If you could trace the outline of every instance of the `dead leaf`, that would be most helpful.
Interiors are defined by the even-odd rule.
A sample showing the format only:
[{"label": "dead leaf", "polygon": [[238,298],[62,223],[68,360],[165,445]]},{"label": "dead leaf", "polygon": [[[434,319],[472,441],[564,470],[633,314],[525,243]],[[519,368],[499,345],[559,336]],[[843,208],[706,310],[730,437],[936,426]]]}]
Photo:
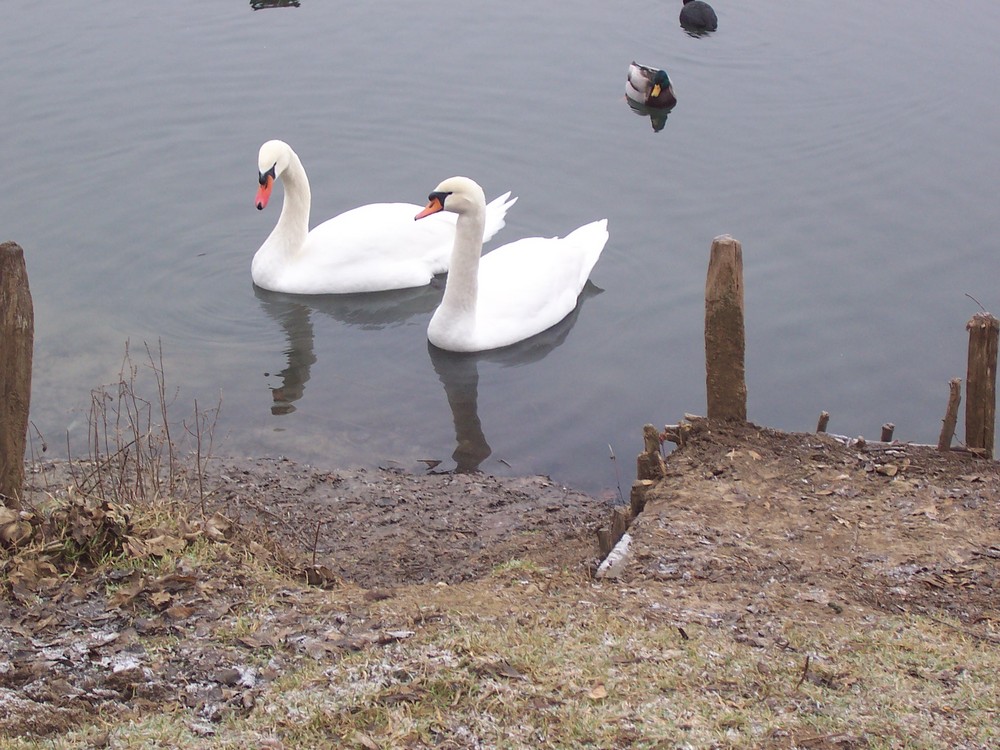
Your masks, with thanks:
[{"label": "dead leaf", "polygon": [[198,581],[197,576],[180,573],[172,573],[162,576],[151,583],[151,587],[158,591],[180,591],[192,588]]},{"label": "dead leaf", "polygon": [[394,642],[406,639],[413,636],[415,632],[411,630],[394,630],[392,631],[387,631],[380,635],[377,641],[378,645],[385,645]]},{"label": "dead leaf", "polygon": [[478,666],[472,670],[479,676],[498,677],[521,680],[526,680],[525,675],[520,672],[505,661],[499,661],[499,662]]},{"label": "dead leaf", "polygon": [[422,688],[408,685],[402,685],[394,691],[378,698],[378,703],[385,705],[391,705],[401,703],[409,703],[419,701],[425,696],[427,691]]},{"label": "dead leaf", "polygon": [[32,529],[31,525],[25,521],[15,520],[7,524],[0,522],[0,545],[7,547],[16,547],[31,537]]},{"label": "dead leaf", "polygon": [[183,551],[186,546],[186,542],[182,539],[176,537],[165,535],[160,535],[145,541],[145,546],[148,554],[157,557],[164,557],[171,553],[177,553]]},{"label": "dead leaf", "polygon": [[329,651],[328,645],[314,638],[310,638],[305,641],[304,647],[307,654],[312,658],[317,661],[325,659]]},{"label": "dead leaf", "polygon": [[139,538],[131,536],[126,536],[124,542],[124,551],[128,557],[136,559],[146,559],[149,555],[149,551],[144,541]]},{"label": "dead leaf", "polygon": [[109,607],[115,609],[120,608],[132,602],[145,588],[145,582],[141,579],[137,579],[119,588],[109,599]]},{"label": "dead leaf", "polygon": [[608,693],[604,684],[602,683],[596,683],[588,693],[588,697],[593,700],[601,700],[607,697]]},{"label": "dead leaf", "polygon": [[165,614],[173,620],[181,620],[186,619],[194,613],[195,609],[194,607],[187,605],[174,605],[165,610]]},{"label": "dead leaf", "polygon": [[219,513],[215,513],[204,525],[204,532],[206,537],[213,541],[223,541],[226,537],[231,527],[231,522],[226,517]]},{"label": "dead leaf", "polygon": [[324,565],[311,565],[305,567],[303,571],[308,584],[322,588],[332,588],[342,584],[342,579],[328,567]]},{"label": "dead leaf", "polygon": [[361,651],[368,642],[364,639],[360,637],[354,637],[347,636],[335,639],[330,639],[330,646],[344,651],[353,652]]},{"label": "dead leaf", "polygon": [[159,591],[154,593],[150,596],[150,600],[153,605],[159,609],[163,609],[168,604],[172,601],[173,597],[171,594],[163,591]]}]

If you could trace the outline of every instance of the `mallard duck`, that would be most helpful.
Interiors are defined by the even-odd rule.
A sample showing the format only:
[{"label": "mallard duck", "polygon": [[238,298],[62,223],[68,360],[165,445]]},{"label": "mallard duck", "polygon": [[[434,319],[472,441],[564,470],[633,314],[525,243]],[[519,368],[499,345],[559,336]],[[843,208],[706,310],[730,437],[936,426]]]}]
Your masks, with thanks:
[{"label": "mallard duck", "polygon": [[482,351],[504,347],[529,338],[557,324],[572,311],[609,237],[606,218],[584,225],[563,238],[526,238],[500,247],[481,257],[486,205],[483,190],[475,181],[464,177],[452,177],[440,183],[430,195],[428,205],[413,218],[423,219],[439,212],[450,212],[458,215],[450,268],[442,300],[428,324],[428,341],[438,348],[458,352]]},{"label": "mallard duck", "polygon": [[716,31],[718,22],[717,16],[712,6],[703,0],[683,0],[683,5],[679,16],[681,25],[686,28],[707,31]]},{"label": "mallard duck", "polygon": [[634,60],[630,65],[628,72],[626,88],[626,96],[631,100],[648,107],[662,109],[673,107],[677,102],[671,81],[664,70],[637,64]]},{"label": "mallard duck", "polygon": [[[308,180],[300,159],[288,144],[278,139],[262,144],[259,153],[259,187],[255,203],[259,210],[266,208],[276,180],[281,179],[284,186],[284,201],[276,226],[252,258],[251,273],[254,284],[267,290],[296,294],[324,294],[370,292],[423,286],[429,283],[433,276],[447,271],[455,232],[456,217],[444,215],[426,223],[414,224],[412,217],[422,206],[406,203],[378,203],[365,205],[338,215],[309,230],[311,194]],[[505,225],[505,213],[515,201],[507,192],[486,206],[482,240],[489,240]]]}]

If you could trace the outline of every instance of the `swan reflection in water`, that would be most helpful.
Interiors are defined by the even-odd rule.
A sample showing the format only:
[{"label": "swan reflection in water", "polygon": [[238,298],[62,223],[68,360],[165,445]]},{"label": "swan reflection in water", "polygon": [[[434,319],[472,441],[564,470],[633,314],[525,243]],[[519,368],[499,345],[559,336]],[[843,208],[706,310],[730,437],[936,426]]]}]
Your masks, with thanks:
[{"label": "swan reflection in water", "polygon": [[[443,286],[436,283],[426,287],[368,294],[306,296],[275,293],[254,286],[255,294],[266,314],[278,323],[285,333],[287,366],[277,375],[282,384],[271,388],[273,415],[291,414],[295,409],[294,402],[302,398],[312,365],[316,363],[312,318],[314,311],[348,324],[370,329],[378,329],[402,324],[416,314],[430,315],[440,302]],[[484,433],[478,411],[479,362],[495,363],[503,367],[516,367],[541,360],[565,341],[585,301],[604,291],[588,280],[573,311],[556,325],[529,339],[501,349],[468,354],[448,352],[427,343],[431,363],[443,386],[453,418],[456,446],[452,455],[455,465],[451,470],[462,473],[474,473],[492,452]]]},{"label": "swan reflection in water", "polygon": [[254,292],[264,312],[283,329],[287,344],[285,351],[287,366],[277,374],[281,384],[271,388],[272,402],[271,410],[274,415],[287,414],[295,411],[294,402],[302,398],[310,375],[310,368],[315,362],[312,314],[316,312],[352,326],[374,330],[400,325],[416,314],[430,315],[439,303],[443,292],[443,285],[435,283],[424,287],[373,293],[305,296],[271,292],[254,285]]},{"label": "swan reflection in water", "polygon": [[625,100],[633,112],[640,116],[649,118],[654,132],[660,132],[665,126],[668,116],[674,108],[664,109],[651,108],[625,97]]},{"label": "swan reflection in water", "polygon": [[478,411],[479,362],[497,363],[502,367],[516,367],[541,360],[564,342],[573,326],[586,299],[603,291],[588,280],[573,311],[556,325],[528,339],[504,348],[474,353],[458,353],[441,350],[428,342],[428,350],[433,367],[442,383],[452,414],[456,440],[456,447],[452,455],[455,465],[451,470],[460,473],[470,473],[478,471],[481,464],[492,452],[483,430]]}]

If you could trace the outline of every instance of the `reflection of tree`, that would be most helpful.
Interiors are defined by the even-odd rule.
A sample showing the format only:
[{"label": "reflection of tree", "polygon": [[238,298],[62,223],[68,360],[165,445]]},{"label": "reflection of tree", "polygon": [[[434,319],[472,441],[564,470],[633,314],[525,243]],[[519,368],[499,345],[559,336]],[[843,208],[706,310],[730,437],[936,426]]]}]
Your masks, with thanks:
[{"label": "reflection of tree", "polygon": [[601,290],[588,281],[574,310],[558,324],[529,339],[504,348],[485,352],[461,354],[442,350],[428,343],[428,350],[434,369],[442,383],[452,414],[457,444],[452,456],[455,462],[454,472],[466,473],[478,471],[481,464],[493,452],[484,433],[478,411],[479,362],[497,363],[502,367],[515,367],[541,360],[565,341],[577,318],[583,303],[588,297],[598,294]]},{"label": "reflection of tree", "polygon": [[299,0],[250,0],[250,5],[253,10],[257,10],[269,8],[290,7],[299,7],[300,3]]}]

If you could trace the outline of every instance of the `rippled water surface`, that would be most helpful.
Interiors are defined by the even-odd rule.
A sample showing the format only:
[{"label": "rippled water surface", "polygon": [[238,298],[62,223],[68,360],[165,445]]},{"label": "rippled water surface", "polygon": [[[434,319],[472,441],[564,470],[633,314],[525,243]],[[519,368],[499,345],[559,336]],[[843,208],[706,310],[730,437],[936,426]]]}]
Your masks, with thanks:
[{"label": "rippled water surface", "polygon": [[[680,2],[641,2],[626,9],[607,2],[453,4],[300,2],[298,7],[255,9],[248,2],[83,2],[8,3],[0,12],[4,101],[0,113],[5,188],[0,204],[0,237],[24,246],[37,318],[32,422],[53,447],[85,440],[91,388],[117,379],[124,347],[160,346],[178,420],[193,402],[222,405],[215,450],[232,454],[282,455],[331,466],[388,464],[417,469],[421,458],[499,473],[545,473],[584,490],[601,491],[631,482],[643,422],[663,424],[704,409],[703,294],[711,238],[729,232],[744,244],[748,336],[749,417],[759,424],[806,431],[826,409],[834,432],[873,435],[889,420],[901,439],[935,441],[951,378],[965,376],[965,323],[979,307],[998,309],[997,180],[1000,169],[1000,105],[991,85],[1000,56],[1000,4],[974,0],[961,5],[784,0],[763,4],[716,1],[720,31],[703,38],[690,37],[676,24]],[[608,217],[611,239],[575,314],[543,337],[500,352],[462,358],[429,349],[424,336],[441,288],[375,295],[303,298],[256,291],[249,278],[250,259],[277,219],[279,194],[264,213],[254,210],[258,146],[268,138],[283,138],[299,152],[312,182],[314,223],[361,203],[385,200],[420,203],[442,178],[463,173],[481,182],[490,198],[509,189],[520,198],[491,247],[523,236],[563,234],[592,219]],[[668,69],[680,102],[658,131],[622,97],[626,68],[633,59]]]}]

